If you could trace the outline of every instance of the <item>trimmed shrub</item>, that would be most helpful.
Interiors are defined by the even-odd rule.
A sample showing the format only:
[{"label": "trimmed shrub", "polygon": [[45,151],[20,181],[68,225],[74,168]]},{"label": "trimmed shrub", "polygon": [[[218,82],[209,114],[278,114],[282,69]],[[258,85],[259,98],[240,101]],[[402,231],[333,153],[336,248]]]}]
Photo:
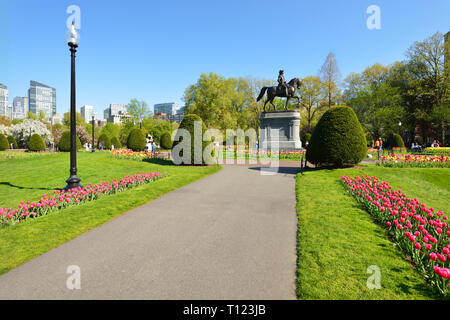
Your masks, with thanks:
[{"label": "trimmed shrub", "polygon": [[103,141],[104,145],[104,149],[111,149],[111,141],[108,135],[104,133],[100,135],[98,139],[97,146],[100,150],[101,146],[101,142]]},{"label": "trimmed shrub", "polygon": [[14,137],[10,135],[10,136],[7,137],[8,142],[11,147],[11,144],[13,144],[13,148],[16,149],[18,149],[18,145]]},{"label": "trimmed shrub", "polygon": [[128,148],[133,150],[134,151],[141,151],[145,150],[146,144],[146,139],[144,134],[141,129],[134,128],[136,129],[132,129],[128,137],[127,142],[127,146]]},{"label": "trimmed shrub", "polygon": [[[69,152],[71,148],[70,143],[70,131],[65,131],[62,135],[59,141],[58,146],[59,151],[65,152]],[[77,145],[77,149],[80,149],[81,147],[81,142],[77,135],[76,137]]]},{"label": "trimmed shrub", "polygon": [[386,147],[389,149],[391,149],[395,147],[406,147],[402,138],[399,134],[393,133],[394,134],[390,134],[387,140]]},{"label": "trimmed shrub", "polygon": [[[195,114],[188,114],[184,116],[184,117],[177,131],[176,137],[172,147],[172,155],[175,164],[186,164],[184,165],[200,164],[205,165],[206,163],[211,161],[211,159],[204,159],[203,154],[206,147],[210,147],[211,149],[211,156],[213,156],[215,150],[209,146],[211,143],[210,139],[205,139],[209,141],[203,141],[204,134],[207,129],[201,118]],[[182,144],[184,138],[181,129],[187,130],[189,132],[191,141],[190,142],[190,157],[186,157],[186,159],[184,159],[183,149],[176,148],[178,144]],[[194,134],[195,121],[199,121],[201,125],[201,137],[196,138],[201,141],[201,147],[194,148],[195,139]]]},{"label": "trimmed shrub", "polygon": [[46,147],[43,139],[40,135],[36,134],[33,134],[30,139],[28,143],[28,150],[33,151],[45,151]]},{"label": "trimmed shrub", "polygon": [[306,133],[302,135],[302,139],[301,139],[303,147],[304,146],[305,146],[307,141],[308,142],[309,142],[311,138],[311,134],[310,133]]},{"label": "trimmed shrub", "polygon": [[118,138],[114,136],[113,138],[112,136],[111,142],[111,146],[114,145],[114,148],[120,148],[122,147],[120,142]]},{"label": "trimmed shrub", "polygon": [[306,154],[307,161],[316,165],[329,165],[337,167],[342,167],[350,165],[355,165],[365,158],[367,152],[366,139],[362,128],[355,113],[350,107],[344,106],[335,106],[326,111],[319,121],[312,134]]},{"label": "trimmed shrub", "polygon": [[10,148],[9,143],[6,137],[2,134],[0,134],[0,151],[2,151],[6,150]]},{"label": "trimmed shrub", "polygon": [[173,144],[172,141],[170,132],[165,131],[161,136],[160,141],[161,148],[166,149],[171,149]]}]

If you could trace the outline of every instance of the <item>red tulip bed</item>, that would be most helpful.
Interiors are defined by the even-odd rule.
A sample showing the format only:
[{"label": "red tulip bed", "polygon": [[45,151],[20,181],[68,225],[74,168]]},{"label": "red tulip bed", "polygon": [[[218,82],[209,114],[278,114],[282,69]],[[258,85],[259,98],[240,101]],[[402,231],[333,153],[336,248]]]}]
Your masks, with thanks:
[{"label": "red tulip bed", "polygon": [[443,212],[427,207],[416,199],[409,198],[400,190],[394,191],[388,183],[381,181],[376,177],[363,176],[352,178],[342,175],[341,180],[342,184],[354,198],[365,207],[370,214],[389,230],[395,243],[408,255],[414,265],[441,294],[445,295],[450,292],[450,233],[447,216]]},{"label": "red tulip bed", "polygon": [[56,210],[60,210],[71,206],[98,199],[105,195],[109,195],[124,191],[135,187],[144,184],[154,181],[163,177],[159,172],[152,172],[142,173],[143,172],[126,176],[119,179],[114,179],[110,181],[101,181],[95,185],[89,184],[82,188],[75,188],[68,191],[60,190],[53,191],[53,195],[43,194],[38,202],[20,202],[17,208],[0,208],[0,226],[8,224],[15,224],[27,219],[40,217]]}]

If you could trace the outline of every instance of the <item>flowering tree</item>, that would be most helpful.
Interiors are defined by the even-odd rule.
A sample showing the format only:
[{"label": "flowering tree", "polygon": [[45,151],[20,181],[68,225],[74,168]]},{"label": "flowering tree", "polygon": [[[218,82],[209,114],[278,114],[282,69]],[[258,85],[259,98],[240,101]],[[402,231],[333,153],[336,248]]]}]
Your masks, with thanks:
[{"label": "flowering tree", "polygon": [[9,127],[10,133],[16,140],[18,144],[24,146],[28,140],[30,136],[36,133],[40,135],[44,140],[47,145],[53,143],[53,137],[51,133],[47,128],[45,124],[38,120],[26,119],[23,122]]}]

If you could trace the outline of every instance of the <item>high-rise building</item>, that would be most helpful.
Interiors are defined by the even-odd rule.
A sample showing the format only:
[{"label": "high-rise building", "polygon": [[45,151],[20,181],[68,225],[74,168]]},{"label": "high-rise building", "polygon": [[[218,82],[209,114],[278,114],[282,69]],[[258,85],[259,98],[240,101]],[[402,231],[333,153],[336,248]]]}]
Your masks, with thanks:
[{"label": "high-rise building", "polygon": [[172,102],[168,103],[164,103],[156,104],[154,106],[154,114],[161,114],[174,115],[176,112],[178,108],[178,103]]},{"label": "high-rise building", "polygon": [[126,107],[124,104],[111,103],[109,107],[104,110],[104,118],[107,122],[111,123],[118,124],[122,123],[122,119],[125,118],[130,118],[130,115],[128,115]]},{"label": "high-rise building", "polygon": [[0,116],[7,116],[8,110],[8,90],[7,86],[1,83],[0,84]]},{"label": "high-rise building", "polygon": [[97,114],[94,110],[94,106],[88,105],[83,105],[85,106],[81,107],[81,115],[82,115],[86,122],[90,123],[92,120],[92,116],[94,116],[94,119],[96,122],[97,118]]},{"label": "high-rise building", "polygon": [[27,113],[29,110],[29,102],[28,97],[16,97],[18,96],[14,97],[13,102],[12,118],[15,119],[25,118]]},{"label": "high-rise building", "polygon": [[28,91],[29,105],[29,110],[36,115],[38,115],[40,111],[44,112],[46,118],[50,119],[56,112],[56,89],[40,83],[35,81],[30,81],[30,87]]},{"label": "high-rise building", "polygon": [[6,117],[10,119],[13,119],[13,105],[12,103],[8,103],[7,111],[6,113]]}]

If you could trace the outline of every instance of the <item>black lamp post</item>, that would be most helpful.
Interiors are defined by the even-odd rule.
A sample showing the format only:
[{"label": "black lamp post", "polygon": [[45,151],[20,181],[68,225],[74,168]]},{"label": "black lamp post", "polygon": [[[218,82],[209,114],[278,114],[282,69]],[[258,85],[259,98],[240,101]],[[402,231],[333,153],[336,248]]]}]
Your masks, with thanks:
[{"label": "black lamp post", "polygon": [[70,112],[70,141],[71,145],[70,154],[70,177],[66,180],[67,184],[64,190],[68,190],[74,188],[79,188],[81,179],[77,175],[76,152],[77,152],[76,129],[76,99],[75,76],[75,58],[76,48],[78,47],[79,39],[79,35],[75,29],[73,22],[66,35],[66,40],[70,48],[71,56],[71,89]]},{"label": "black lamp post", "polygon": [[95,140],[94,134],[95,124],[95,119],[93,115],[92,117],[92,152],[95,152],[95,144],[94,140]]}]

